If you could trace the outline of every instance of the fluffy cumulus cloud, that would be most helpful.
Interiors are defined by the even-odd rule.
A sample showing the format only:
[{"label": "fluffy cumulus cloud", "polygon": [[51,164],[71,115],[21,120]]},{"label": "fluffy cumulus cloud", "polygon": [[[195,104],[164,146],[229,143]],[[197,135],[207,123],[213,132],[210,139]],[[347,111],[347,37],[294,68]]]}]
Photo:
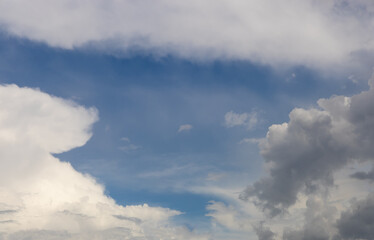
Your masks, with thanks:
[{"label": "fluffy cumulus cloud", "polygon": [[348,63],[352,55],[373,50],[374,6],[372,0],[308,0],[304,1],[292,0],[265,0],[261,1],[249,0],[213,0],[201,1],[197,0],[185,1],[161,0],[120,1],[114,0],[58,0],[54,1],[42,0],[29,1],[25,0],[2,0],[0,4],[0,24],[4,30],[14,35],[46,43],[52,46],[70,49],[78,47],[94,45],[101,48],[109,48],[121,49],[127,52],[134,49],[148,51],[159,55],[172,54],[186,58],[203,59],[228,58],[249,60],[273,65],[282,64],[301,64],[322,68],[333,64]]},{"label": "fluffy cumulus cloud", "polygon": [[60,161],[51,153],[60,153],[85,144],[91,135],[90,129],[93,123],[98,119],[97,112],[94,108],[85,108],[72,102],[48,95],[37,90],[26,88],[20,88],[14,85],[0,86],[0,239],[8,240],[15,239],[159,239],[206,239],[205,237],[194,235],[188,230],[183,227],[174,226],[170,218],[181,212],[159,207],[151,207],[146,204],[133,206],[121,206],[116,204],[114,200],[104,194],[104,187],[96,182],[92,177],[77,172],[69,163]]},{"label": "fluffy cumulus cloud", "polygon": [[[354,164],[374,163],[374,150],[372,146],[374,141],[374,77],[369,81],[370,89],[351,97],[341,96],[334,96],[328,99],[319,99],[317,108],[305,109],[295,108],[289,115],[290,119],[288,123],[271,126],[265,138],[259,144],[262,156],[265,158],[268,175],[247,187],[240,197],[253,202],[271,217],[278,216],[304,201],[305,197],[309,198],[305,201],[304,226],[297,230],[284,228],[283,239],[291,240],[296,239],[329,239],[333,236],[337,239],[373,239],[373,203],[371,194],[367,199],[358,201],[352,208],[347,209],[336,203],[356,196],[348,195],[337,197],[334,205],[330,197],[334,196],[336,189],[336,174]],[[372,171],[366,172],[359,171],[348,175],[343,182],[355,181],[362,184],[362,180],[372,180]],[[338,212],[343,210],[341,217],[337,220]]]},{"label": "fluffy cumulus cloud", "polygon": [[269,166],[270,175],[258,181],[248,188],[242,197],[256,196],[264,208],[270,210],[275,214],[295,203],[300,192],[307,193],[312,193],[322,186],[333,186],[333,173],[355,159],[362,161],[372,159],[374,152],[372,146],[374,139],[374,113],[372,105],[374,98],[374,90],[372,86],[370,90],[351,97],[335,96],[329,99],[322,99],[318,101],[319,108],[307,109],[294,109],[290,114],[290,122],[277,125],[272,125],[269,129],[265,140],[260,143],[261,153]]}]

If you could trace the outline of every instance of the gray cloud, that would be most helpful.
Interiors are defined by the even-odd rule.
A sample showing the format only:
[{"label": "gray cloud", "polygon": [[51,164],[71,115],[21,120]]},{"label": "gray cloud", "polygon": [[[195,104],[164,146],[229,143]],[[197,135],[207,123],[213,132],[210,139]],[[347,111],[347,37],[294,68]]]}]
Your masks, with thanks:
[{"label": "gray cloud", "polygon": [[261,152],[266,161],[271,164],[270,176],[262,179],[247,188],[241,196],[244,200],[255,195],[258,200],[258,203],[273,216],[278,214],[296,202],[299,192],[316,192],[321,182],[325,186],[331,186],[333,183],[332,172],[337,168],[345,165],[346,161],[346,149],[334,140],[331,129],[333,120],[331,116],[326,112],[315,109],[310,110],[296,109],[290,113],[290,121],[288,124],[274,125],[270,127],[267,137],[266,142],[260,143]]},{"label": "gray cloud", "polygon": [[274,232],[273,232],[268,228],[264,226],[262,222],[256,226],[254,226],[254,230],[258,238],[258,240],[274,240],[275,234]]},{"label": "gray cloud", "polygon": [[353,240],[357,239],[364,240],[370,240],[374,239],[374,195],[370,195],[365,199],[354,203],[350,209],[342,213],[340,218],[337,222],[337,227],[339,231],[339,236],[335,239]]},{"label": "gray cloud", "polygon": [[15,213],[18,211],[16,210],[11,209],[9,210],[2,210],[0,211],[0,215],[3,214],[8,214]]},{"label": "gray cloud", "polygon": [[350,176],[353,178],[361,180],[367,180],[373,182],[374,182],[374,168],[372,168],[372,170],[368,172],[366,172],[360,171],[353,174]]},{"label": "gray cloud", "polygon": [[311,197],[306,201],[307,208],[304,214],[304,218],[305,220],[303,228],[298,230],[294,230],[289,228],[284,230],[283,236],[283,240],[329,240],[332,230],[334,226],[334,221],[337,210],[335,207],[330,206],[325,202],[318,198]]},{"label": "gray cloud", "polygon": [[326,190],[334,184],[333,173],[345,166],[354,159],[361,161],[373,160],[374,154],[372,144],[374,140],[374,91],[371,80],[369,90],[351,97],[335,96],[329,99],[322,99],[318,101],[319,108],[305,109],[295,109],[289,114],[290,119],[288,123],[284,123],[280,125],[272,125],[269,129],[266,138],[259,144],[262,155],[268,165],[269,176],[263,178],[248,187],[241,195],[241,199],[251,199],[273,217],[277,215],[295,203],[300,193],[309,194],[322,190]]}]

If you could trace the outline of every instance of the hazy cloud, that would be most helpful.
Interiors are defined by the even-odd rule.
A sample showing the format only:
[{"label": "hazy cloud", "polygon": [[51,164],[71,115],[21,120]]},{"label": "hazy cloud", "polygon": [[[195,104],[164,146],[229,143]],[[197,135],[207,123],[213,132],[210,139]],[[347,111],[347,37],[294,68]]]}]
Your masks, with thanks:
[{"label": "hazy cloud", "polygon": [[178,130],[178,134],[180,132],[186,131],[190,131],[193,127],[192,125],[188,124],[183,124],[185,125],[181,125]]},{"label": "hazy cloud", "polygon": [[122,137],[121,140],[125,142],[130,142],[130,139],[127,137]]}]

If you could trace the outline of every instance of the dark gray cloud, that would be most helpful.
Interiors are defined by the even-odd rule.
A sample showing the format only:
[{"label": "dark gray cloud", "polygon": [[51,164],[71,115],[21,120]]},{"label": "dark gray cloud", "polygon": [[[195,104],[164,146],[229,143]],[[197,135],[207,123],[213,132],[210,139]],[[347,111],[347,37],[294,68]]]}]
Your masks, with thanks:
[{"label": "dark gray cloud", "polygon": [[358,239],[363,240],[370,240],[374,239],[374,195],[372,194],[365,199],[354,203],[350,209],[342,213],[340,218],[337,222],[337,227],[339,231],[339,235],[335,239],[352,240]]},{"label": "dark gray cloud", "polygon": [[[260,144],[261,153],[269,167],[269,175],[248,186],[240,196],[243,199],[250,199],[272,216],[278,215],[296,202],[300,193],[309,195],[328,188],[334,185],[333,173],[345,166],[353,159],[364,161],[374,159],[374,149],[371,145],[374,141],[374,90],[371,85],[371,89],[351,97],[335,96],[329,99],[320,99],[318,103],[319,107],[310,109],[295,109],[289,114],[290,119],[288,123],[284,123],[280,125],[271,125],[266,137]],[[372,80],[368,83],[372,85]]]},{"label": "dark gray cloud", "polygon": [[261,223],[255,226],[253,226],[255,232],[258,238],[258,240],[274,240],[275,234],[274,232],[273,232],[268,228],[264,226],[262,222]]},{"label": "dark gray cloud", "polygon": [[360,171],[353,174],[350,176],[353,178],[361,180],[367,180],[373,182],[374,182],[374,167],[371,171],[367,172]]}]

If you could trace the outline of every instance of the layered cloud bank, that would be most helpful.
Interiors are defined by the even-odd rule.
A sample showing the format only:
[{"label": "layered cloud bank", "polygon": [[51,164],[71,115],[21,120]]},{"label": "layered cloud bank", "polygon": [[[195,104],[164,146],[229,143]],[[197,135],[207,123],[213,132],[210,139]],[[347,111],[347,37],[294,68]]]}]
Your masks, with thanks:
[{"label": "layered cloud bank", "polygon": [[181,213],[173,210],[145,205],[131,206],[120,206],[112,199],[104,194],[104,187],[99,184],[91,177],[78,172],[68,163],[55,158],[51,153],[59,153],[84,145],[91,135],[90,130],[94,122],[98,119],[97,112],[94,108],[85,108],[72,102],[48,95],[37,90],[26,88],[20,88],[14,85],[0,86],[0,239],[98,239],[206,239],[192,233],[184,228],[174,226],[170,218]]},{"label": "layered cloud bank", "polygon": [[347,64],[354,56],[373,51],[374,45],[372,33],[374,29],[374,3],[369,0],[308,0],[304,1],[292,0],[283,1],[277,0],[250,1],[244,0],[213,0],[201,1],[145,0],[135,1],[97,0],[89,1],[59,0],[55,1],[41,0],[30,1],[24,0],[2,0],[0,4],[0,26],[6,31],[14,35],[46,43],[52,46],[70,49],[85,46],[94,46],[104,49],[129,51],[140,50],[159,55],[171,54],[182,57],[197,59],[242,59],[274,65],[293,64],[322,68],[328,67],[332,64]]}]

